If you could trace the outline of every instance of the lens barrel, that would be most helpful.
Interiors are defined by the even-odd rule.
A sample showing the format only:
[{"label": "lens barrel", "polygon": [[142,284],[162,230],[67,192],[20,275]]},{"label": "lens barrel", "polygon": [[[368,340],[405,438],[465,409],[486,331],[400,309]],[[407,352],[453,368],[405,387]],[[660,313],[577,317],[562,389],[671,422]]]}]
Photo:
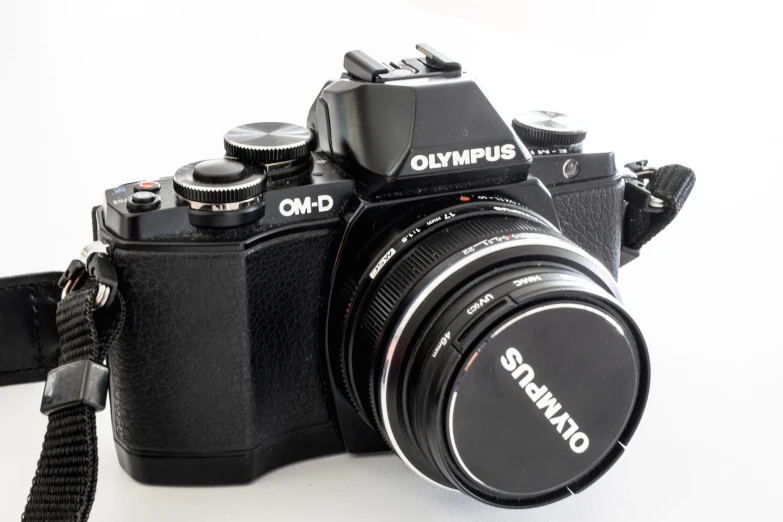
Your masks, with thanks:
[{"label": "lens barrel", "polygon": [[346,389],[360,414],[374,424],[401,458],[421,476],[440,485],[461,490],[488,503],[510,507],[536,506],[573,494],[593,482],[619,457],[638,423],[647,396],[649,367],[644,339],[621,305],[613,278],[600,263],[565,238],[547,221],[525,208],[504,201],[481,201],[458,205],[420,220],[383,246],[357,281],[356,291],[347,312],[341,358]]}]

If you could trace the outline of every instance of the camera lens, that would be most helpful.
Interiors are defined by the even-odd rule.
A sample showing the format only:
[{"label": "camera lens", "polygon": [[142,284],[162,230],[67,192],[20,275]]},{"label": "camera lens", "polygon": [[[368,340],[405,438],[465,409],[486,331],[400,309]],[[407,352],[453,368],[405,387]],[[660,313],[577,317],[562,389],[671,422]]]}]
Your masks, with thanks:
[{"label": "camera lens", "polygon": [[346,389],[360,414],[382,433],[393,450],[418,474],[440,485],[461,490],[487,503],[511,507],[528,507],[555,501],[585,488],[616,462],[633,433],[645,404],[649,378],[648,358],[642,336],[620,303],[614,280],[600,263],[564,237],[553,226],[533,212],[507,202],[484,201],[459,205],[425,217],[400,233],[379,249],[357,281],[346,315],[341,360]]}]

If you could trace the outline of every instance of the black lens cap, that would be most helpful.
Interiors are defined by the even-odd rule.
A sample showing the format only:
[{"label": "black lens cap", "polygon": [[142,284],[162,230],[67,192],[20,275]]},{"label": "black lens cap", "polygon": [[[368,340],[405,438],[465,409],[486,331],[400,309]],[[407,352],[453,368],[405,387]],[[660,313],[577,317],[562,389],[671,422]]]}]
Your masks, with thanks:
[{"label": "black lens cap", "polygon": [[593,304],[568,301],[541,304],[520,312],[503,322],[466,357],[452,389],[447,412],[448,443],[454,460],[472,489],[478,489],[485,495],[520,500],[544,495],[573,486],[598,467],[616,447],[633,410],[640,386],[640,361],[634,337],[627,325],[611,313]]}]

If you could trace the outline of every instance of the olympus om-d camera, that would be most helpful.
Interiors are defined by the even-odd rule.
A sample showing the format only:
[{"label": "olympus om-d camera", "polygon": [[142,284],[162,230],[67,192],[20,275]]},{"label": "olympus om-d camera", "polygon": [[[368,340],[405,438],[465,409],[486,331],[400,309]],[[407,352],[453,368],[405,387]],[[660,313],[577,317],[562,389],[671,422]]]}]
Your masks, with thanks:
[{"label": "olympus om-d camera", "polygon": [[638,246],[623,240],[642,217],[664,210],[666,203],[642,180],[656,173],[643,163],[617,170],[612,152],[582,152],[586,130],[562,114],[538,111],[523,113],[510,122],[500,116],[461,65],[423,44],[422,57],[381,64],[360,51],[346,53],[342,77],[325,85],[310,108],[306,127],[270,122],[242,125],[224,134],[225,156],[184,165],[172,176],[125,184],[107,191],[105,204],[94,211],[97,239],[108,243],[127,308],[126,328],[109,356],[112,417],[116,447],[122,466],[138,481],[162,484],[242,483],[289,462],[344,451],[355,453],[393,450],[413,471],[431,483],[461,491],[490,504],[511,507],[535,506],[577,493],[603,474],[622,454],[641,418],[651,374],[644,339],[621,303],[615,279],[620,265],[637,254]]}]

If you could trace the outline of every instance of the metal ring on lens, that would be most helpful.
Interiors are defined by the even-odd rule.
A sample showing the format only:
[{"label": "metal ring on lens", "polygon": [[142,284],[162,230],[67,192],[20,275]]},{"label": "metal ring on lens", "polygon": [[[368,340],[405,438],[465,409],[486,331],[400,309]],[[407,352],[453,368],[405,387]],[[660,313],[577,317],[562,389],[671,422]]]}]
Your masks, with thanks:
[{"label": "metal ring on lens", "polygon": [[526,246],[549,246],[561,249],[577,255],[589,261],[592,265],[592,269],[600,273],[610,290],[613,297],[619,300],[619,292],[614,279],[604,265],[589,254],[570,243],[555,237],[534,233],[522,233],[519,238],[493,244],[480,249],[449,265],[429,283],[423,288],[407,308],[395,327],[394,332],[388,344],[383,364],[380,387],[381,419],[389,441],[395,452],[408,467],[418,475],[433,484],[446,489],[451,489],[433,480],[414,466],[404,453],[396,439],[391,426],[388,407],[388,388],[392,362],[399,341],[413,316],[430,295],[443,283],[462,269],[479,259],[496,252],[512,248]]}]

